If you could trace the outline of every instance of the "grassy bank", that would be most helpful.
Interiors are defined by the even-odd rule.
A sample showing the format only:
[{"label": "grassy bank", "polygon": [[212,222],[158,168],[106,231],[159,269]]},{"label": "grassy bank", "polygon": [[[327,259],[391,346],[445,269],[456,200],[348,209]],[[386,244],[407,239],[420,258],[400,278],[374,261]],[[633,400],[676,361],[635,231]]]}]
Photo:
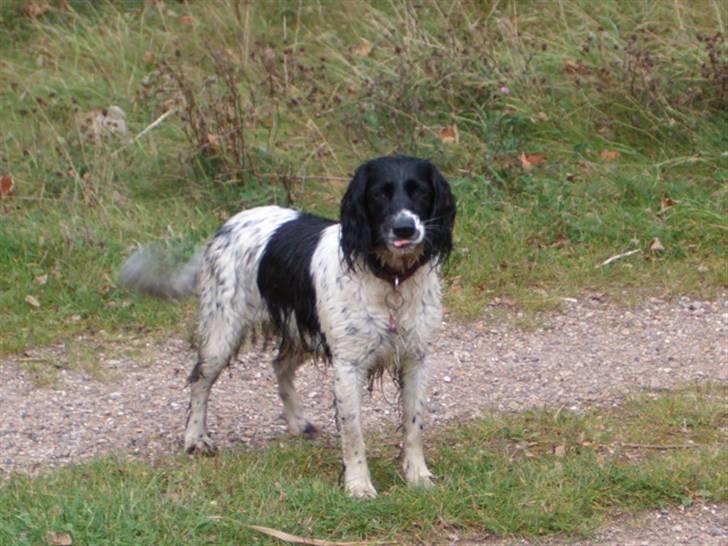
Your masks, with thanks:
[{"label": "grassy bank", "polygon": [[75,544],[232,544],[273,543],[246,525],[261,525],[300,535],[335,540],[362,540],[407,543],[437,543],[452,535],[475,539],[490,536],[580,536],[617,514],[668,505],[687,505],[702,501],[725,501],[728,487],[724,470],[728,460],[725,444],[725,388],[707,387],[633,399],[621,408],[578,415],[568,411],[537,411],[516,415],[494,415],[456,427],[430,432],[429,460],[438,479],[436,488],[426,492],[407,489],[397,471],[397,449],[390,436],[369,439],[372,472],[381,496],[372,502],[358,502],[348,499],[337,482],[341,469],[336,439],[323,438],[315,442],[288,440],[264,450],[238,449],[210,459],[165,458],[152,464],[109,458],[59,470],[38,478],[15,477],[5,481],[0,491],[0,541],[7,544],[44,544],[52,533],[69,536]]},{"label": "grassy bank", "polygon": [[[180,310],[124,292],[116,284],[116,268],[133,245],[163,239],[184,253],[208,236],[227,215],[244,207],[277,201],[335,216],[339,198],[354,167],[366,158],[395,151],[432,158],[449,177],[459,201],[457,248],[448,271],[448,307],[461,316],[477,316],[494,297],[508,297],[524,308],[552,306],[564,295],[594,289],[612,292],[709,293],[727,284],[725,260],[728,159],[728,55],[721,34],[728,19],[724,5],[716,1],[635,3],[564,0],[547,6],[539,2],[347,2],[273,2],[153,3],[137,1],[89,2],[71,0],[66,3],[5,2],[0,10],[0,29],[7,38],[0,43],[0,176],[12,176],[15,189],[0,202],[0,303],[5,327],[0,335],[0,351],[14,351],[88,331],[175,328]],[[106,120],[112,105],[124,112],[127,132],[97,128],[89,119]],[[633,250],[639,251],[603,267],[595,267],[609,257]]]}]

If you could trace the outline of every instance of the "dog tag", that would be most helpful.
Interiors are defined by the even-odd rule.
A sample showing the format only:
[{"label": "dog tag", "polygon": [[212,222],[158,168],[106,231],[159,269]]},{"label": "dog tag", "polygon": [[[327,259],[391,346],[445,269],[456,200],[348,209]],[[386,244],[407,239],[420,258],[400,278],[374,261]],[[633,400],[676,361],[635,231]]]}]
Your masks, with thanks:
[{"label": "dog tag", "polygon": [[393,313],[391,311],[389,314],[388,325],[388,327],[389,331],[393,333],[397,331],[397,324],[396,319]]}]

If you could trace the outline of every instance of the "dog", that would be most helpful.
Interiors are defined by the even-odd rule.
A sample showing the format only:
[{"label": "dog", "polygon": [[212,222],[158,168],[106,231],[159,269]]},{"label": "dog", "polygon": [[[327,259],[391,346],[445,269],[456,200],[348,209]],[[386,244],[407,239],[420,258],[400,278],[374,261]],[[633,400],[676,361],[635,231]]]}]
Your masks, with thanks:
[{"label": "dog", "polygon": [[336,421],[341,440],[345,488],[352,498],[376,497],[365,455],[365,446],[360,419],[362,388],[373,375],[388,370],[398,383],[402,408],[404,477],[411,486],[431,487],[433,478],[425,462],[422,437],[428,346],[442,319],[441,292],[438,273],[451,252],[456,205],[448,182],[430,161],[404,156],[387,156],[367,161],[355,171],[340,205],[340,222],[277,206],[258,207],[235,214],[217,232],[203,250],[182,267],[166,272],[154,250],[141,249],[132,254],[121,268],[121,281],[146,293],[173,298],[195,293],[199,296],[198,359],[188,378],[191,393],[184,442],[187,453],[208,453],[216,451],[206,425],[208,396],[213,383],[242,345],[260,334],[267,337],[274,335],[281,341],[273,364],[288,430],[293,434],[311,434],[317,430],[303,415],[300,398],[294,387],[295,371],[310,355],[333,364]]}]

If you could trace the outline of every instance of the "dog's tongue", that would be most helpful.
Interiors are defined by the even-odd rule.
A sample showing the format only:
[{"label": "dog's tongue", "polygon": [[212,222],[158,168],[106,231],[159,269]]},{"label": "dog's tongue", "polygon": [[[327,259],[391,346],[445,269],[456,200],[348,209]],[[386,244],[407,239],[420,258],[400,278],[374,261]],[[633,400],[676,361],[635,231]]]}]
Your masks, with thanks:
[{"label": "dog's tongue", "polygon": [[407,246],[411,244],[411,240],[394,240],[392,245],[396,248],[402,248]]}]

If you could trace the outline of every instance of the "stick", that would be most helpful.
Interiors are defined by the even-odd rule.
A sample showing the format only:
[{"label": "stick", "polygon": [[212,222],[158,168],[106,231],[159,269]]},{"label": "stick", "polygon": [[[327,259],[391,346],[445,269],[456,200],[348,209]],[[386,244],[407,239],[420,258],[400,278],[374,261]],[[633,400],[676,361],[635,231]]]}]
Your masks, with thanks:
[{"label": "stick", "polygon": [[619,444],[623,447],[638,449],[670,450],[671,449],[690,449],[699,447],[698,445],[690,444],[667,444],[663,445],[655,444],[622,443]]},{"label": "stick", "polygon": [[133,140],[137,140],[160,124],[168,117],[173,114],[177,112],[177,108],[172,109],[167,111],[136,135]]},{"label": "stick", "polygon": [[255,525],[244,525],[248,528],[278,539],[282,541],[297,544],[301,544],[313,546],[354,546],[359,545],[382,544],[378,542],[365,542],[361,541],[355,542],[333,542],[326,540],[307,538],[294,535],[275,529],[267,527]]},{"label": "stick", "polygon": [[633,249],[633,250],[623,253],[615,255],[609,258],[600,264],[595,267],[597,268],[603,267],[615,261],[632,255],[637,253],[641,251],[641,249]]}]

